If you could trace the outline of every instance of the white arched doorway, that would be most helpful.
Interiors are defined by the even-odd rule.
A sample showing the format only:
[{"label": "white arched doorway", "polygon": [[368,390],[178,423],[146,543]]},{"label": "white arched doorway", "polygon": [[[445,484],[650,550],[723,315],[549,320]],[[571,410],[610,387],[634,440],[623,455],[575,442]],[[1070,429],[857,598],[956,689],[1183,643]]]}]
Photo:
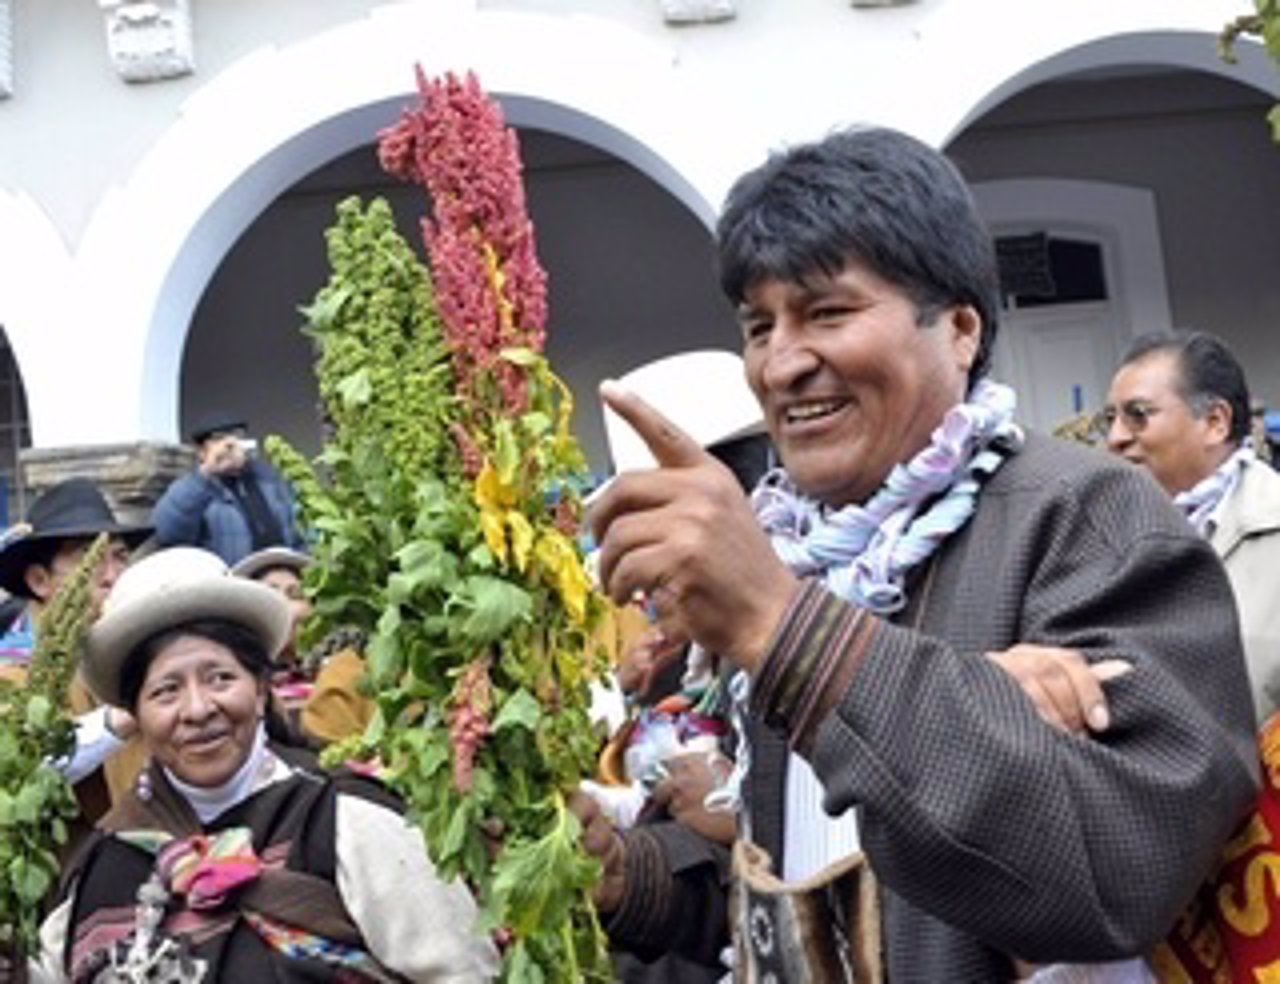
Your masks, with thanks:
[{"label": "white arched doorway", "polygon": [[[946,143],[973,181],[980,206],[997,239],[1042,234],[1050,241],[1073,243],[1096,254],[1105,288],[1086,302],[1010,304],[996,356],[996,369],[1020,387],[1020,410],[1030,422],[1045,428],[1102,403],[1116,362],[1134,334],[1180,326],[1250,325],[1249,321],[1219,316],[1239,292],[1228,282],[1234,263],[1210,274],[1187,258],[1204,218],[1207,180],[1192,194],[1176,179],[1179,162],[1190,172],[1202,157],[1206,174],[1221,180],[1222,139],[1185,140],[1174,150],[1154,142],[1175,132],[1157,118],[1159,93],[1197,107],[1176,118],[1186,127],[1233,88],[1256,94],[1256,127],[1252,131],[1244,109],[1231,119],[1262,143],[1267,97],[1280,94],[1280,77],[1259,43],[1241,44],[1238,63],[1229,64],[1218,58],[1214,34],[1201,29],[1139,29],[1070,44],[1027,64],[982,95],[949,132]],[[1246,186],[1266,189],[1264,151],[1236,140],[1232,163],[1244,161],[1254,168],[1232,191],[1231,205],[1238,215]],[[1092,101],[1061,95],[1066,88],[1110,85]],[[1254,198],[1253,214],[1273,212],[1276,198],[1263,191]],[[1126,97],[1152,79],[1166,82],[1143,99]],[[1174,91],[1177,79],[1200,95],[1198,104]],[[1228,229],[1215,229],[1220,247],[1225,235],[1235,257],[1240,249]],[[1271,254],[1268,238],[1252,254]],[[1250,281],[1248,267],[1241,263],[1241,285]],[[1263,361],[1273,371],[1280,354]],[[1146,105],[1153,115],[1144,118],[1136,107]],[[1128,120],[1128,138],[1116,136]],[[1028,127],[1019,143],[1018,124]],[[1159,150],[1142,147],[1143,137]],[[1254,337],[1254,350],[1266,346]]]},{"label": "white arched doorway", "polygon": [[[711,275],[713,238],[703,222],[660,185],[614,155],[548,130],[521,127],[518,131],[527,206],[535,228],[537,255],[548,277],[549,316],[545,350],[560,377],[576,395],[572,426],[591,464],[601,470],[607,460],[601,410],[593,395],[599,382],[658,357],[693,346],[735,347],[740,336],[731,311]],[[420,223],[426,203],[421,188],[389,178],[379,167],[375,147],[368,142],[305,176],[285,190],[251,222],[217,266],[194,311],[184,344],[180,385],[182,433],[193,419],[230,408],[249,423],[254,435],[279,434],[304,453],[314,453],[322,440],[312,341],[300,331],[299,305],[308,303],[329,275],[324,230],[333,224],[336,204],[349,197],[387,201],[411,248],[423,253]]]},{"label": "white arched doorway", "polygon": [[[102,333],[115,351],[102,359],[124,364],[118,399],[96,421],[47,436],[51,443],[107,442],[123,436],[172,441],[177,435],[179,377],[183,343],[196,303],[228,248],[271,201],[301,176],[372,138],[410,97],[414,62],[431,73],[468,65],[502,101],[510,124],[551,130],[607,150],[659,183],[707,225],[713,218],[712,196],[700,189],[720,187],[720,162],[698,152],[697,121],[706,118],[699,95],[674,85],[670,53],[635,33],[604,21],[539,14],[486,13],[431,4],[378,9],[368,18],[298,44],[249,56],[196,93],[183,117],[145,158],[123,190],[103,203],[87,230],[77,259],[90,301],[106,320]],[[635,98],[636,78],[645,78],[645,99]],[[137,362],[117,358],[120,351],[140,353]]]},{"label": "white arched doorway", "polygon": [[1217,55],[1216,34],[1200,30],[1129,30],[1070,46],[1030,64],[996,85],[969,108],[951,129],[943,143],[947,143],[989,111],[1023,90],[1070,75],[1113,68],[1118,66],[1155,68],[1168,67],[1205,72],[1238,82],[1280,97],[1280,76],[1260,43],[1244,39],[1237,45],[1235,63],[1227,63]]}]

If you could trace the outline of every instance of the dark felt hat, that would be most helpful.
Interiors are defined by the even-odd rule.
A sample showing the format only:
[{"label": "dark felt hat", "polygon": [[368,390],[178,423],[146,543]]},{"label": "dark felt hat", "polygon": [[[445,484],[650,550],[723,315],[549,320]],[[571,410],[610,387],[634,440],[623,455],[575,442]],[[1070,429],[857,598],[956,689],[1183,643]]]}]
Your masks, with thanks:
[{"label": "dark felt hat", "polygon": [[229,432],[248,429],[248,423],[243,415],[233,413],[222,408],[213,408],[200,411],[194,415],[189,431],[190,440],[197,445],[212,434]]},{"label": "dark felt hat", "polygon": [[103,496],[91,479],[72,478],[55,485],[36,498],[29,508],[26,520],[10,528],[0,539],[0,587],[16,596],[32,598],[23,575],[41,550],[51,541],[93,537],[103,532],[119,536],[132,550],[153,532],[150,526],[120,524]]}]

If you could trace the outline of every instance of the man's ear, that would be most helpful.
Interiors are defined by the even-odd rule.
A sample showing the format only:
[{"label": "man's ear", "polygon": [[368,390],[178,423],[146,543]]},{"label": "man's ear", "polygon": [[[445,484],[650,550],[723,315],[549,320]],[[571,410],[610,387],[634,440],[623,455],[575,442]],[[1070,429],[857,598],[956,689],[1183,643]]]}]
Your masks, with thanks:
[{"label": "man's ear", "polygon": [[951,334],[951,346],[957,367],[968,373],[976,359],[985,327],[981,316],[973,305],[964,304],[955,306],[947,310],[943,316]]},{"label": "man's ear", "polygon": [[1229,442],[1233,423],[1233,409],[1227,401],[1220,399],[1214,399],[1209,405],[1204,415],[1208,439],[1216,444],[1225,444]]},{"label": "man's ear", "polygon": [[42,603],[48,602],[54,593],[55,589],[52,572],[44,564],[34,563],[28,566],[23,574],[23,580],[31,594]]}]

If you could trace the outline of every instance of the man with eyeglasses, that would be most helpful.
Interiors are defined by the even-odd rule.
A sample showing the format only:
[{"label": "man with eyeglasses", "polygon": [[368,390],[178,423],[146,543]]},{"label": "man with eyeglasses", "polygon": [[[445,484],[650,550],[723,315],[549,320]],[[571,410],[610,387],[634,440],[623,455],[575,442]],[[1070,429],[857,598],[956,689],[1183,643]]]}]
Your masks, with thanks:
[{"label": "man with eyeglasses", "polygon": [[1099,418],[1109,449],[1148,470],[1224,560],[1237,602],[1256,713],[1260,722],[1280,707],[1280,475],[1255,456],[1246,439],[1249,433],[1250,397],[1242,366],[1222,341],[1204,332],[1146,334],[1133,342],[1111,384],[1107,403]]}]

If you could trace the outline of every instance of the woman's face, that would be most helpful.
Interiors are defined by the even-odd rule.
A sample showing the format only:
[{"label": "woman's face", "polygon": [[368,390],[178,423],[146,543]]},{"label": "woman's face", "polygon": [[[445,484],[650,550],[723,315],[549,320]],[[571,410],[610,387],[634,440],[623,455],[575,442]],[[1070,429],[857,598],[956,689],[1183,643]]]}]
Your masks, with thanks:
[{"label": "woman's face", "polygon": [[198,636],[182,634],[164,646],[152,659],[139,694],[136,711],[139,730],[153,758],[183,781],[198,787],[214,787],[229,780],[249,756],[257,727],[265,712],[266,692],[261,681],[244,668],[227,646]]},{"label": "woman's face", "polygon": [[302,624],[311,612],[311,606],[304,593],[302,582],[297,572],[291,568],[277,567],[267,571],[259,577],[260,582],[276,591],[284,597],[288,603],[291,616],[291,631],[289,641],[285,649],[278,658],[279,662],[290,663],[296,658],[298,635]]}]

